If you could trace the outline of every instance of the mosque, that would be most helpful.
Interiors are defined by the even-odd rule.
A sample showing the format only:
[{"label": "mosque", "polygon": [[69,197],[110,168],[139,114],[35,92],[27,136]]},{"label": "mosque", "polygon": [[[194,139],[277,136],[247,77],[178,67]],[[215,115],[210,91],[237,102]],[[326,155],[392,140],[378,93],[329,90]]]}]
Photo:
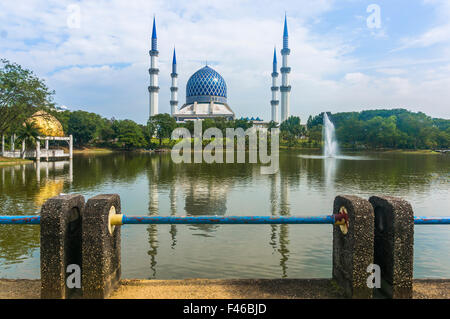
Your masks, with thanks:
[{"label": "mosque", "polygon": [[[171,98],[170,102],[171,110],[171,115],[175,118],[177,122],[183,122],[191,120],[201,120],[209,118],[224,118],[228,120],[235,120],[235,113],[227,101],[227,86],[223,77],[215,70],[207,65],[195,72],[189,79],[186,85],[186,96],[185,103],[178,109],[178,79],[176,53],[174,48],[173,53],[171,79]],[[287,119],[290,115],[290,95],[291,87],[289,84],[289,74],[291,69],[288,65],[288,58],[290,51],[288,44],[288,34],[287,19],[285,14],[283,35],[282,66],[280,69],[281,77],[281,87],[277,86],[278,74],[276,49],[274,49],[271,93],[272,91],[271,110],[271,120],[280,123]],[[149,71],[150,76],[149,97],[150,117],[159,113],[158,107],[158,97],[159,91],[158,80],[159,70],[157,66],[159,53],[157,46],[157,41],[156,22],[154,17],[153,22],[152,38],[150,54],[151,64]],[[261,120],[258,117],[256,121],[260,126],[268,123]],[[281,118],[278,111],[279,103],[281,106]],[[278,98],[278,91],[280,91],[281,99],[281,104]]]}]

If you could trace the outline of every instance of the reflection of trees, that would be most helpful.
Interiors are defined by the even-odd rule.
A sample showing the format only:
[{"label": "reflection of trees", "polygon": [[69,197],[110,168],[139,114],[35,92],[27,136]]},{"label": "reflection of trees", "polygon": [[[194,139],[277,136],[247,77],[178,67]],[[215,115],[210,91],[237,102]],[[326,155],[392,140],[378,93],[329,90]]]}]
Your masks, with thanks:
[{"label": "reflection of trees", "polygon": [[[373,153],[369,154],[359,153],[354,153],[355,159],[330,159],[300,158],[302,174],[305,176],[308,186],[316,190],[326,190],[332,182],[337,190],[351,192],[362,190],[365,193],[369,192],[376,193],[382,191],[386,193],[394,194],[400,190],[408,192],[412,190],[424,192],[429,191],[434,177],[429,172],[434,172],[438,174],[447,174],[449,169],[448,159],[446,156],[434,155],[403,154],[397,153]],[[358,155],[364,159],[357,160]]]},{"label": "reflection of trees", "polygon": [[[43,174],[37,174],[37,169],[36,164],[21,165],[0,167],[0,215],[33,215],[39,213],[41,204],[51,197],[61,193],[68,175],[69,167],[68,162],[60,162],[56,164],[51,162],[49,163],[41,163],[39,170]],[[39,247],[40,239],[40,230],[39,226],[13,225],[0,225],[0,259],[4,259],[6,264],[19,262],[32,254],[33,250]],[[42,175],[42,178],[38,181],[38,175]]]}]

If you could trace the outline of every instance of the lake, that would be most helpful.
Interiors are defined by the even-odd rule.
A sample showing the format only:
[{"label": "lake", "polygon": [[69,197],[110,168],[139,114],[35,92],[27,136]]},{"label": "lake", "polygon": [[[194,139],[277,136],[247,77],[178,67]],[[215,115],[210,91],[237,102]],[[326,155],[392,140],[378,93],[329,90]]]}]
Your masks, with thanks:
[{"label": "lake", "polygon": [[[321,159],[312,152],[280,151],[280,171],[272,175],[260,175],[260,164],[176,164],[171,161],[170,154],[130,153],[117,153],[100,155],[76,155],[72,162],[41,162],[37,170],[36,164],[0,167],[0,215],[21,215],[36,214],[45,200],[60,193],[79,193],[88,198],[101,193],[118,193],[121,197],[123,214],[132,215],[195,215],[294,215],[305,216],[331,214],[334,197],[339,194],[353,194],[366,198],[377,194],[401,197],[411,202],[416,216],[450,216],[450,155],[438,155],[389,153],[346,153],[344,159]],[[124,225],[122,229],[122,278],[175,279],[196,278],[331,278],[332,246],[332,225]],[[0,225],[0,278],[40,278],[39,226],[22,226]],[[450,278],[450,226],[418,225],[415,227],[414,278]]]}]

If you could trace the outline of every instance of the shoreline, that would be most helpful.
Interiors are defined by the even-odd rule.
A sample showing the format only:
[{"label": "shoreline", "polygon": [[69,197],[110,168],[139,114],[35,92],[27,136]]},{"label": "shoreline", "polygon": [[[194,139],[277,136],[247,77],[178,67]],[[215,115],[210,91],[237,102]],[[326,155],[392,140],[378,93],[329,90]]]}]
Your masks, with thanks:
[{"label": "shoreline", "polygon": [[[316,299],[343,298],[331,279],[200,279],[166,280],[122,279],[117,287],[108,299]],[[0,299],[40,299],[40,280],[16,279],[0,279]],[[413,279],[413,299],[450,299],[450,279]]]},{"label": "shoreline", "polygon": [[19,165],[28,164],[34,163],[34,161],[25,159],[2,157],[0,155],[0,167],[3,166]]},{"label": "shoreline", "polygon": [[[132,152],[141,153],[161,153],[170,152],[172,148],[162,148],[150,150],[146,149],[141,149],[129,150],[119,149],[99,148],[93,147],[95,148],[74,149],[73,154],[105,154],[125,152],[134,153]],[[342,148],[341,150],[345,152],[355,152],[357,153],[362,152],[385,153],[413,154],[434,155],[445,155],[446,153],[437,151],[430,149],[420,149],[416,150],[404,149],[360,149]],[[280,150],[310,151],[321,151],[321,148],[288,147],[284,145],[280,145]]]}]

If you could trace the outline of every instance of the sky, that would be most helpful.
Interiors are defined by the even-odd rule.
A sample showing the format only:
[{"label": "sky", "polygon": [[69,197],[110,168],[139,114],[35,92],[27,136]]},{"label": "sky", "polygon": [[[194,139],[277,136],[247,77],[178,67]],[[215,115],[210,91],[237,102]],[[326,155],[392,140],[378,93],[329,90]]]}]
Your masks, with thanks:
[{"label": "sky", "polygon": [[299,116],[304,124],[309,116],[325,112],[342,112],[384,108],[405,108],[412,111],[421,111],[433,117],[450,118],[450,0],[387,0],[383,1],[331,0],[256,1],[236,0],[207,1],[203,0],[176,1],[130,0],[1,0],[0,5],[0,56],[34,71],[55,93],[55,102],[72,110],[81,110],[98,113],[108,118],[131,119],[144,125],[149,115],[149,96],[148,92],[152,19],[156,16],[159,56],[160,81],[159,112],[170,112],[170,76],[173,50],[176,46],[179,80],[179,106],[184,105],[186,82],[194,72],[204,66],[206,62],[224,77],[228,90],[228,103],[238,117],[259,117],[270,121],[271,79],[273,50],[276,45],[280,65],[284,14],[287,14],[290,50],[291,115]]}]

